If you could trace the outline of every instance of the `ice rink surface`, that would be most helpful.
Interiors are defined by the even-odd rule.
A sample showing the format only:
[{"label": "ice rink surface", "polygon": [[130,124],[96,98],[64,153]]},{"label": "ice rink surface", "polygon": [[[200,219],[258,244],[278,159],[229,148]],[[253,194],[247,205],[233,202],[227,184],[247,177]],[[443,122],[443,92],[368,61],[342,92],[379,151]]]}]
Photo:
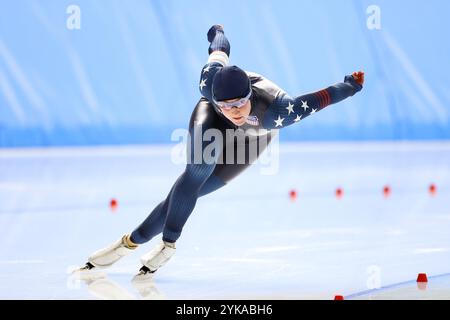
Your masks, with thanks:
[{"label": "ice rink surface", "polygon": [[[184,167],[171,162],[171,146],[137,146],[86,148],[33,149],[1,149],[0,157],[0,299],[113,299],[331,299],[338,293],[349,299],[450,299],[450,178],[450,142],[369,143],[317,143],[281,144],[278,172],[272,175],[262,175],[263,164],[255,165],[217,192],[200,198],[177,244],[177,253],[167,265],[157,272],[153,282],[138,287],[130,281],[141,265],[138,258],[160,240],[154,239],[96,278],[81,282],[69,273],[75,266],[83,264],[90,253],[109,244],[123,234],[132,231],[166,195]],[[415,281],[418,272],[426,272],[430,279],[427,287],[418,287]],[[117,210],[111,210],[109,206],[112,197],[118,201]],[[288,197],[293,188],[299,193],[295,201]],[[391,191],[388,197],[383,196],[383,188],[387,184]],[[342,188],[343,196],[339,200],[335,195],[336,188]],[[436,184],[434,197],[429,191],[430,184]]]}]

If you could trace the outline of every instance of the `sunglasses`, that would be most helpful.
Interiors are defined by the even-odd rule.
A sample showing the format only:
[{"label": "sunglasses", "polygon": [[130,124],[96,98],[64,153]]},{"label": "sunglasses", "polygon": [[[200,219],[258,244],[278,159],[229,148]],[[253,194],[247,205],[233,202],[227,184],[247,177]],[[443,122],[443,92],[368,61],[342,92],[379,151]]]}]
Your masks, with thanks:
[{"label": "sunglasses", "polygon": [[215,104],[219,106],[218,107],[225,110],[229,110],[234,107],[239,108],[243,107],[248,101],[250,99],[252,92],[251,90],[248,95],[236,101],[230,102],[221,101],[217,101],[214,99]]}]

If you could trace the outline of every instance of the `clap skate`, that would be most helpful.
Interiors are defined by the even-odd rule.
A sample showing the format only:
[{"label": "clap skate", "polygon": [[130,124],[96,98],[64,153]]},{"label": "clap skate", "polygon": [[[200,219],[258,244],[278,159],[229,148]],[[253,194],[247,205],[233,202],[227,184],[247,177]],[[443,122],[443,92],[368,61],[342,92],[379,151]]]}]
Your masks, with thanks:
[{"label": "clap skate", "polygon": [[138,273],[134,277],[132,281],[134,283],[142,281],[147,281],[152,279],[154,273],[162,266],[166,264],[169,259],[173,256],[176,250],[174,242],[172,243],[163,241],[151,251],[141,257],[141,261],[143,265],[140,269]]},{"label": "clap skate", "polygon": [[132,244],[130,240],[128,235],[125,235],[111,245],[103,249],[99,250],[95,252],[88,258],[88,262],[82,267],[74,271],[77,272],[88,272],[98,268],[100,269],[109,267],[119,260],[124,256],[128,254],[138,247],[136,245]]}]

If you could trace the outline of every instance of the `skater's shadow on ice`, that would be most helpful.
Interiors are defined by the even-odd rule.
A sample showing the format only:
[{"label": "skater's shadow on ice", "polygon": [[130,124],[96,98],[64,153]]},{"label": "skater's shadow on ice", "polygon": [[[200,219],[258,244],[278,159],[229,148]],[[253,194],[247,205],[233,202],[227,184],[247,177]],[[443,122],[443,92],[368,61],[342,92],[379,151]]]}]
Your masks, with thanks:
[{"label": "skater's shadow on ice", "polygon": [[159,300],[166,299],[165,295],[159,291],[155,284],[151,279],[138,281],[134,280],[132,282],[133,287],[139,293],[137,296],[122,286],[108,278],[108,276],[104,273],[97,273],[97,274],[86,276],[86,275],[79,277],[79,281],[85,284],[90,295],[94,296],[95,298],[107,300]]}]

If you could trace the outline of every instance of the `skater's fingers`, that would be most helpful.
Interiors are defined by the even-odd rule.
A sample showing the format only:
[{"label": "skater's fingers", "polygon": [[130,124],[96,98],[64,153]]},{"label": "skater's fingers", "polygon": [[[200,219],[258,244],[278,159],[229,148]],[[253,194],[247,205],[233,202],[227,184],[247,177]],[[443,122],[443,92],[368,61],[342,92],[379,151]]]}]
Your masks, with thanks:
[{"label": "skater's fingers", "polygon": [[361,85],[363,85],[364,81],[364,79],[365,73],[363,71],[359,71],[357,72],[353,72],[353,74],[352,75],[355,80]]},{"label": "skater's fingers", "polygon": [[365,80],[365,73],[363,72],[361,72],[360,78],[361,80],[361,84],[360,82],[361,86],[364,82]]}]

